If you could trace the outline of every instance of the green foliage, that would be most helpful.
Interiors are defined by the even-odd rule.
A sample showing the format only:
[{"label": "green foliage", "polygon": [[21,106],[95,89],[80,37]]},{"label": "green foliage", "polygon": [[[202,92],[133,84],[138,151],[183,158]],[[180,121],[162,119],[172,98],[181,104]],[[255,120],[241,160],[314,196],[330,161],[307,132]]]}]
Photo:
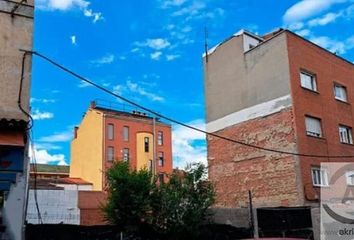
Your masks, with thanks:
[{"label": "green foliage", "polygon": [[152,179],[151,173],[145,169],[137,171],[130,171],[128,163],[124,162],[117,162],[107,171],[107,177],[109,185],[108,194],[108,199],[107,204],[103,207],[107,220],[111,223],[126,230],[133,228],[139,227],[139,225],[149,220],[151,214],[150,199],[151,193],[156,186]]},{"label": "green foliage", "polygon": [[164,184],[156,184],[156,179],[153,179],[151,174],[147,170],[134,171],[130,171],[128,164],[122,162],[118,162],[108,171],[109,193],[108,201],[104,209],[108,221],[113,224],[126,230],[130,229],[138,229],[143,225],[148,225],[150,229],[162,236],[169,238],[177,239],[182,236],[192,238],[197,235],[199,227],[207,217],[208,208],[214,203],[215,195],[213,187],[206,179],[206,167],[201,164],[194,164],[189,166],[183,175],[177,173],[169,176],[169,181]]},{"label": "green foliage", "polygon": [[206,169],[204,165],[200,164],[194,164],[187,167],[184,177],[174,173],[170,178],[168,183],[161,186],[155,190],[152,203],[153,217],[152,216],[153,226],[157,232],[162,233],[165,235],[186,236],[193,237],[198,233],[198,228],[206,218],[208,208],[214,203],[215,195],[212,185],[206,179]]}]

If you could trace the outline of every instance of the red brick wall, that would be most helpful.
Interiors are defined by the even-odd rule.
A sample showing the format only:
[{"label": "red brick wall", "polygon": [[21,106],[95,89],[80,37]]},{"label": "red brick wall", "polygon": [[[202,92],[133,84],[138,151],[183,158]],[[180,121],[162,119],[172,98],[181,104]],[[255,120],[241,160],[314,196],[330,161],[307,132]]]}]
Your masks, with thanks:
[{"label": "red brick wall", "polygon": [[[214,184],[217,195],[216,207],[238,207],[247,206],[248,202],[248,190],[252,191],[255,206],[291,206],[300,204],[302,200],[301,186],[299,189],[298,171],[295,157],[266,152],[236,144],[213,137],[208,137],[208,151],[209,177]],[[289,151],[296,151],[295,142],[295,133],[293,124],[292,107],[280,112],[261,118],[250,120],[216,132],[218,134],[229,137],[234,139],[243,140],[251,144],[269,148],[281,149]]]},{"label": "red brick wall", "polygon": [[[343,124],[354,128],[352,104],[354,104],[354,65],[349,63],[322,49],[317,46],[298,37],[291,33],[287,32],[288,53],[290,68],[291,90],[293,101],[293,106],[295,118],[295,126],[299,152],[303,153],[321,155],[354,155],[354,146],[340,143],[338,129],[338,124]],[[311,176],[311,166],[319,166],[322,161],[353,161],[353,159],[306,158],[302,157],[300,161],[303,185],[306,190],[306,198],[311,199],[316,198],[316,194],[319,195],[319,188],[313,188]],[[306,114],[321,118],[322,124],[323,138],[317,138],[306,136],[304,115]],[[300,84],[300,69],[304,69],[316,74],[318,94],[302,88]],[[334,99],[334,81],[347,87],[348,103],[344,103]]]},{"label": "red brick wall", "polygon": [[[115,150],[115,157],[119,159],[123,159],[123,155],[121,151],[124,148],[129,148],[130,159],[129,160],[132,168],[135,169],[137,164],[136,160],[137,150],[136,141],[137,133],[142,132],[153,133],[153,129],[152,120],[147,121],[143,121],[135,120],[132,118],[120,118],[106,117],[105,122],[106,130],[108,124],[114,124],[114,140],[108,140],[106,131],[105,135],[104,162],[104,168],[107,169],[111,167],[112,163],[106,161],[106,151],[108,146],[113,146]],[[156,155],[159,152],[164,152],[164,167],[157,166],[157,172],[164,172],[169,174],[172,173],[172,150],[171,131],[171,127],[167,125],[156,124],[156,139],[155,137]],[[123,141],[123,126],[129,126],[129,141]],[[157,135],[158,131],[163,131],[163,145],[159,146],[157,143]]]},{"label": "red brick wall", "polygon": [[78,200],[78,206],[80,210],[80,225],[104,225],[108,223],[104,220],[104,215],[101,209],[102,204],[106,204],[105,203],[107,199],[107,195],[103,192],[97,191],[79,191]]}]

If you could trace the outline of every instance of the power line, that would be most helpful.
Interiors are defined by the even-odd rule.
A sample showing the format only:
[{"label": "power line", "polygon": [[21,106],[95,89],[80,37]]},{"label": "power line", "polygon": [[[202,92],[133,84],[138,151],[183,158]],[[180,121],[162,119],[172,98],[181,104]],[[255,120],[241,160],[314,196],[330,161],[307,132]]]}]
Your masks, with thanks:
[{"label": "power line", "polygon": [[[29,134],[30,140],[30,147],[32,154],[33,163],[32,167],[34,174],[34,189],[33,189],[35,205],[37,213],[38,221],[41,224],[43,224],[43,221],[39,207],[37,192],[37,164],[36,155],[34,147],[34,142],[30,135]],[[33,131],[31,131],[31,132],[33,136]],[[31,167],[31,164],[30,165]]]},{"label": "power line", "polygon": [[28,52],[24,52],[23,54],[21,68],[21,72],[20,83],[18,95],[18,106],[21,111],[22,112],[29,118],[28,127],[26,127],[26,130],[30,130],[33,126],[33,119],[30,113],[27,112],[22,106],[22,90],[24,77],[25,65],[26,56],[30,53]]},{"label": "power line", "polygon": [[132,101],[113,92],[104,87],[103,87],[98,84],[91,81],[69,69],[40,53],[33,51],[20,50],[37,56],[43,59],[62,70],[87,83],[117,98],[154,115],[171,122],[176,124],[205,134],[211,136],[227,141],[235,143],[244,146],[265,151],[270,152],[289,155],[304,157],[319,158],[354,158],[354,155],[342,155],[344,156],[336,155],[322,155],[310,154],[298,153],[275,149],[263,147],[243,142],[243,141],[233,139],[214,133],[208,132],[204,130],[197,128],[159,113]]},{"label": "power line", "polygon": [[[33,136],[33,130],[34,122],[32,117],[31,114],[26,111],[22,106],[22,90],[24,77],[26,56],[31,53],[27,52],[24,52],[23,54],[21,66],[21,73],[19,89],[18,96],[18,106],[22,113],[23,112],[29,119],[28,126],[26,126],[27,138],[29,139],[30,143],[30,148],[32,152],[32,156],[33,162],[32,168],[34,173],[34,197],[36,209],[37,210],[38,220],[40,224],[44,224],[43,223],[39,207],[37,195],[37,164],[34,147],[33,146],[33,142],[31,137],[31,133]],[[29,198],[27,197],[26,202],[27,200],[26,205],[28,205]],[[31,163],[30,165],[30,171],[31,169]],[[21,3],[23,2],[22,0]],[[29,187],[28,190],[29,192]]]}]

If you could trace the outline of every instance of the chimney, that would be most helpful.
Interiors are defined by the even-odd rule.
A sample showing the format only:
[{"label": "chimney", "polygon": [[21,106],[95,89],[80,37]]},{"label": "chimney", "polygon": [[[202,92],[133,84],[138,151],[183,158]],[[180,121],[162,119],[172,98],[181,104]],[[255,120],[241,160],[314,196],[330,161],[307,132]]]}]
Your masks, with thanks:
[{"label": "chimney", "polygon": [[74,139],[76,139],[78,135],[78,131],[79,127],[75,126],[74,129]]},{"label": "chimney", "polygon": [[96,108],[97,104],[96,105],[96,101],[91,101],[90,104],[90,108],[92,109]]}]

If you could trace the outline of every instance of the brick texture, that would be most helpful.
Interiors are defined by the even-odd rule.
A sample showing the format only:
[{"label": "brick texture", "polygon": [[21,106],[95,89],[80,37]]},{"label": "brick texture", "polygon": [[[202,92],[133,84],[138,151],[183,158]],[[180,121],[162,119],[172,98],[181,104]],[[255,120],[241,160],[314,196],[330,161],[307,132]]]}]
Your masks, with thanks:
[{"label": "brick texture", "polygon": [[[243,207],[248,206],[248,190],[252,191],[254,206],[289,206],[298,205],[302,203],[301,186],[298,171],[298,165],[296,157],[267,152],[243,146],[213,137],[208,137],[208,150],[209,176],[215,187],[217,194],[216,206],[221,207]],[[293,120],[293,109],[290,107],[280,112],[261,118],[250,120],[216,132],[218,134],[259,146],[276,149],[281,149],[289,151],[296,151],[296,145],[295,130]]]},{"label": "brick texture", "polygon": [[[352,105],[354,104],[354,65],[309,42],[305,41],[299,37],[287,31],[288,54],[290,69],[291,91],[293,101],[298,151],[302,153],[321,155],[354,155],[354,145],[340,143],[338,126],[341,124],[354,128],[353,113]],[[320,166],[321,162],[353,162],[353,159],[347,158],[330,159],[328,158],[315,158],[301,157],[300,161],[302,180],[305,191],[305,197],[308,202],[318,201],[320,193],[320,188],[313,187],[311,175],[311,166]],[[306,135],[305,121],[304,119],[305,115],[310,115],[321,119],[322,125],[323,138],[310,137]],[[315,74],[317,85],[317,93],[302,88],[300,84],[300,70],[305,70]],[[347,103],[336,100],[334,94],[334,82],[341,84],[347,88],[348,101]]]},{"label": "brick texture", "polygon": [[88,225],[86,226],[95,225],[104,225],[108,223],[105,220],[104,215],[101,209],[102,204],[106,203],[107,197],[106,193],[99,191],[79,191],[78,200],[78,206],[80,210],[80,225]]}]

